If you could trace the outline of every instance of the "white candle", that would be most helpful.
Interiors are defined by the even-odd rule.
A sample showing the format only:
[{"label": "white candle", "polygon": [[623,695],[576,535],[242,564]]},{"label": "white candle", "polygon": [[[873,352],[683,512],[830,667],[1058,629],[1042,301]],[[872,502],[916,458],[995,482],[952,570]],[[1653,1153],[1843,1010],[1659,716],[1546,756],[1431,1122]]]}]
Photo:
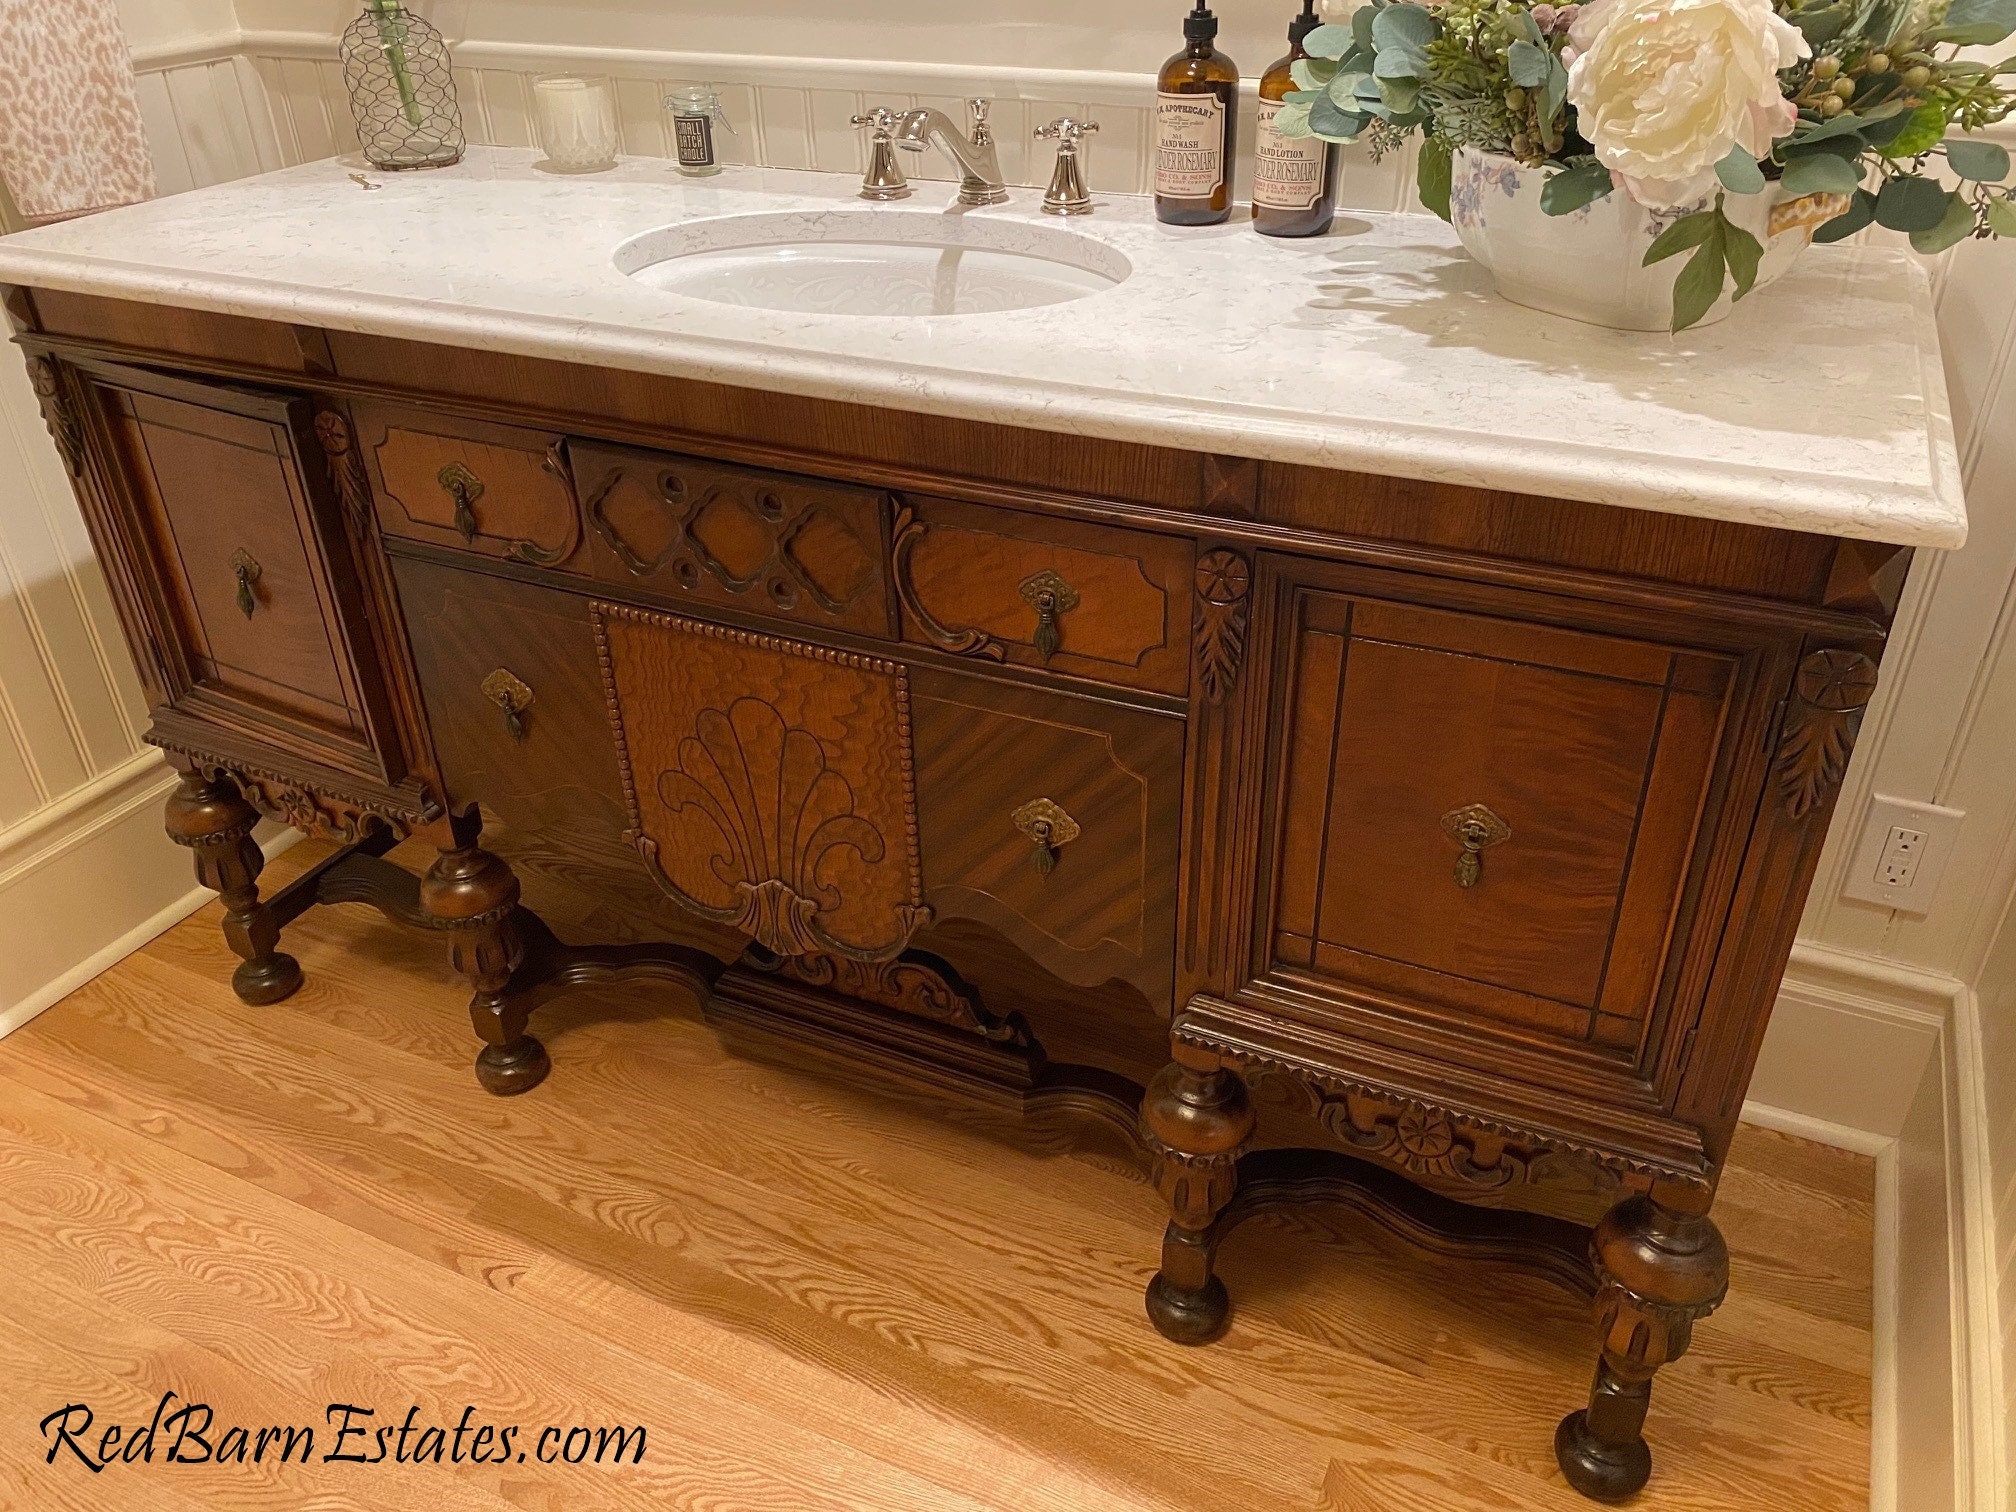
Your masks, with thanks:
[{"label": "white candle", "polygon": [[620,142],[613,101],[606,81],[575,76],[556,75],[540,77],[534,81],[537,128],[551,168],[569,172],[595,171],[613,167]]}]

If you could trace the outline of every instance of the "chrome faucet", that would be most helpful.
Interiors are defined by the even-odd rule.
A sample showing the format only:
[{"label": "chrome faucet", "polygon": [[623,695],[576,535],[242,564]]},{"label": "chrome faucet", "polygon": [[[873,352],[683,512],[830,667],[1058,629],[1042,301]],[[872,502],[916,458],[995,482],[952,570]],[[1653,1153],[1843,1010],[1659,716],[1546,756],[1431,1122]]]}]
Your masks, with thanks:
[{"label": "chrome faucet", "polygon": [[942,144],[963,173],[957,201],[962,205],[983,206],[1004,203],[1008,198],[999,163],[997,147],[989,125],[990,101],[970,98],[967,102],[972,125],[970,135],[962,132],[944,112],[931,108],[914,109],[901,116],[895,134],[896,145],[911,152],[924,152],[933,139]]}]

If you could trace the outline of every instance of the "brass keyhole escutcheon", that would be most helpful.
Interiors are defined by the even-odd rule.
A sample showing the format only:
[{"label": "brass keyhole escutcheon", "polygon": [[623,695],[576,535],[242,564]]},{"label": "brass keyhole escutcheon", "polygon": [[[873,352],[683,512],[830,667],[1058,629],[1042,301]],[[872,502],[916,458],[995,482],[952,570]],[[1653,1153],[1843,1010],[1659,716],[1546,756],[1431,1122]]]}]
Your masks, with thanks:
[{"label": "brass keyhole escutcheon", "polygon": [[1494,812],[1482,804],[1472,804],[1450,812],[1441,819],[1443,831],[1463,848],[1455,866],[1455,879],[1462,888],[1474,888],[1483,878],[1483,852],[1510,839],[1512,832],[1508,824]]},{"label": "brass keyhole escutcheon", "polygon": [[1036,799],[1017,808],[1011,817],[1015,826],[1034,846],[1034,862],[1039,875],[1047,877],[1055,870],[1060,849],[1080,836],[1081,828],[1062,807],[1048,799]]},{"label": "brass keyhole escutcheon", "polygon": [[256,612],[258,601],[254,586],[261,578],[263,569],[247,550],[240,548],[232,556],[229,564],[232,569],[236,585],[236,606],[249,621]]},{"label": "brass keyhole escutcheon", "polygon": [[1036,610],[1039,619],[1032,642],[1040,660],[1047,664],[1061,646],[1061,617],[1080,605],[1080,597],[1076,590],[1056,572],[1047,569],[1024,580],[1019,586],[1020,596]]},{"label": "brass keyhole escutcheon", "polygon": [[507,731],[515,739],[524,739],[529,732],[525,712],[535,700],[533,690],[507,669],[499,668],[487,676],[481,684],[482,694],[502,711]]},{"label": "brass keyhole escutcheon", "polygon": [[480,529],[473,505],[485,494],[485,485],[465,466],[458,462],[443,466],[436,479],[454,502],[454,526],[466,543],[471,543]]}]

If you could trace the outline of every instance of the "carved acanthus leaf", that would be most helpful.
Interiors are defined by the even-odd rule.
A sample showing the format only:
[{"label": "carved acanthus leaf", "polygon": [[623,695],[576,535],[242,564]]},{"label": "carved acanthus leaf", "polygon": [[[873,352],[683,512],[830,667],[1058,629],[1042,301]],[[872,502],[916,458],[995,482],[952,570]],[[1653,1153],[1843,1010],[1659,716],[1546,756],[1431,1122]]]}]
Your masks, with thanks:
[{"label": "carved acanthus leaf", "polygon": [[69,474],[75,480],[84,476],[83,440],[81,426],[62,385],[60,371],[52,359],[35,354],[27,359],[27,369],[42,417]]},{"label": "carved acanthus leaf", "polygon": [[1800,664],[1793,696],[1787,706],[1777,765],[1778,785],[1788,815],[1799,821],[1830,799],[1843,780],[1860,726],[1877,684],[1877,665],[1865,653],[1832,647],[1812,653]]},{"label": "carved acanthus leaf", "polygon": [[787,956],[773,961],[749,960],[756,969],[902,1013],[970,1032],[990,1041],[1026,1050],[1034,1048],[1034,1037],[1020,1014],[999,1015],[985,1008],[976,990],[966,983],[947,962],[922,952],[910,952],[893,960],[873,962],[820,953]]},{"label": "carved acanthus leaf", "polygon": [[1250,569],[1242,555],[1221,547],[1206,553],[1197,563],[1195,578],[1196,606],[1195,635],[1196,674],[1200,691],[1209,703],[1221,703],[1237,682],[1245,657],[1251,580]]},{"label": "carved acanthus leaf", "polygon": [[353,431],[346,417],[334,408],[324,407],[317,410],[314,421],[316,437],[322,450],[331,484],[344,506],[361,527],[371,520],[370,492],[361,453],[355,444]]}]

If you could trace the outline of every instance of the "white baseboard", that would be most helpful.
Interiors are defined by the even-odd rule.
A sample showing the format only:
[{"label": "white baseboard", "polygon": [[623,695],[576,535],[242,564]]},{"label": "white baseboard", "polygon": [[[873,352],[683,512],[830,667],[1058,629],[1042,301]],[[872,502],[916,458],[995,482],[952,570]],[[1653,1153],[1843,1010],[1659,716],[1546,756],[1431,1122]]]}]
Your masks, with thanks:
[{"label": "white baseboard", "polygon": [[[190,885],[189,854],[166,837],[161,824],[161,803],[176,779],[157,752],[149,750],[0,836],[0,918],[7,920],[8,948],[0,954],[0,1038],[5,1036],[208,902],[216,894]],[[261,827],[262,848],[275,856],[300,837],[292,829]]]}]

